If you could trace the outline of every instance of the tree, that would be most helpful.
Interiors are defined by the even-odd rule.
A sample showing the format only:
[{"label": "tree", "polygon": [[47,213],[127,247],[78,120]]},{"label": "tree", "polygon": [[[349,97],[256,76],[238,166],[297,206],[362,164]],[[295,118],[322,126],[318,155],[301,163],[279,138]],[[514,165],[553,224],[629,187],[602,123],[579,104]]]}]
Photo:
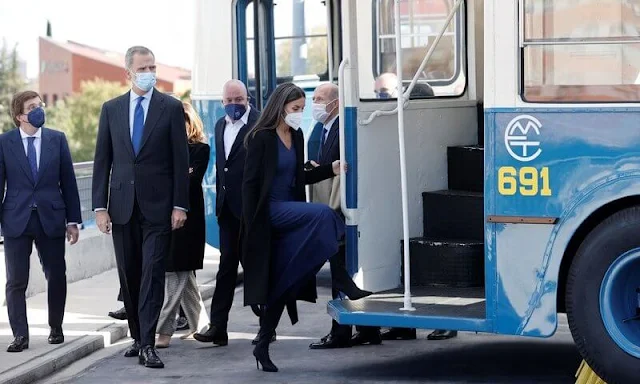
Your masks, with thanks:
[{"label": "tree", "polygon": [[8,48],[4,40],[0,51],[0,129],[4,132],[16,127],[11,116],[11,100],[16,93],[24,89],[26,82],[20,77],[18,60],[17,45],[10,49]]},{"label": "tree", "polygon": [[[306,38],[307,46],[307,57],[306,70],[304,74],[321,74],[327,72],[327,36],[323,37],[314,37]],[[296,75],[304,75],[299,73],[291,74],[292,39],[284,39],[278,41],[276,50],[277,54],[276,60],[277,66],[277,75],[282,77]],[[322,26],[317,26],[310,31],[312,35],[326,34],[326,28]]]},{"label": "tree", "polygon": [[126,87],[116,82],[109,82],[99,79],[81,83],[81,92],[58,102],[55,106],[47,109],[47,126],[63,131],[67,135],[73,160],[75,162],[92,161],[95,153],[95,145],[98,127],[98,123],[102,105],[106,101],[126,92]]}]

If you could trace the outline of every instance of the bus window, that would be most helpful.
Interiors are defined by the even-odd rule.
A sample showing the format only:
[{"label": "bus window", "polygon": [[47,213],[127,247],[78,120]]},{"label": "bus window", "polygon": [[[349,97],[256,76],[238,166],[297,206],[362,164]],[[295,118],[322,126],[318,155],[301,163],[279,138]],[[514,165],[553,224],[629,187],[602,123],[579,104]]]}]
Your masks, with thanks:
[{"label": "bus window", "polygon": [[[432,43],[440,32],[453,5],[454,0],[409,0],[400,3],[403,61],[403,81],[406,85],[413,78]],[[430,84],[436,96],[462,96],[466,84],[464,38],[464,12],[462,8],[450,23],[425,68],[420,74],[419,81]],[[394,6],[395,0],[374,0],[375,9],[374,59],[374,78],[385,72],[396,72],[396,54]]]},{"label": "bus window", "polygon": [[640,10],[636,2],[625,0],[585,0],[577,1],[555,0],[540,1],[536,0],[524,0],[524,31],[522,53],[523,76],[521,94],[524,101],[545,103],[556,102],[640,102],[640,86],[638,82],[640,71]]},{"label": "bus window", "polygon": [[296,80],[302,87],[305,80],[315,81],[326,80],[328,75],[327,24],[326,10],[323,0],[276,0],[274,4],[274,31],[275,41],[276,75],[278,83]]}]

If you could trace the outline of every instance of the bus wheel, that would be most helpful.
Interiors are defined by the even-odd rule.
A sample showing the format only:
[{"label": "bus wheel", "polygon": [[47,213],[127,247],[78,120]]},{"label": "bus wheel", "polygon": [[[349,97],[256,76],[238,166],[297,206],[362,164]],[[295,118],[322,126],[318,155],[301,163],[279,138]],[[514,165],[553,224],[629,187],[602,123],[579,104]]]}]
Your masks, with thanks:
[{"label": "bus wheel", "polygon": [[640,207],[632,207],[616,213],[597,226],[582,243],[572,263],[567,280],[566,305],[570,330],[580,353],[594,371],[609,384],[638,382],[640,375],[640,276]]}]

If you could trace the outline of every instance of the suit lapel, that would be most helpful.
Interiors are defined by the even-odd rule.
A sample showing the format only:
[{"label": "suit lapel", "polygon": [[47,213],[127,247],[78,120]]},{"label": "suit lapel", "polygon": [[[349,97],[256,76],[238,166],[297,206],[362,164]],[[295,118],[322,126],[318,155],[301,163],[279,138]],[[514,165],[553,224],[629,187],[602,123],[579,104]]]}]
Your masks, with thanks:
[{"label": "suit lapel", "polygon": [[11,149],[15,158],[16,158],[21,167],[33,184],[35,184],[31,170],[24,148],[20,134],[19,128],[16,128],[14,131],[11,141],[12,141]]},{"label": "suit lapel", "polygon": [[226,162],[225,158],[224,139],[224,128],[226,124],[226,120],[222,119],[217,122],[216,126],[215,139],[215,147],[216,155],[218,163],[224,165]]},{"label": "suit lapel", "polygon": [[330,149],[332,148],[334,141],[335,141],[338,134],[339,128],[339,121],[337,118],[332,125],[324,145],[322,148],[322,157],[323,161],[329,158],[330,153]]},{"label": "suit lapel", "polygon": [[142,140],[141,139],[140,152],[143,149],[146,142],[154,129],[159,118],[162,114],[164,110],[165,106],[164,101],[164,95],[155,89],[154,90],[150,101],[149,108],[145,122]]},{"label": "suit lapel", "polygon": [[52,139],[53,138],[49,131],[43,128],[41,135],[41,149],[40,160],[38,170],[38,176],[35,182],[36,186],[42,177],[53,156],[54,150]]},{"label": "suit lapel", "polygon": [[130,92],[128,92],[122,96],[118,104],[118,117],[120,130],[120,135],[124,141],[124,144],[131,157],[134,158],[134,152],[133,145],[131,140],[130,125],[129,117],[130,111]]}]

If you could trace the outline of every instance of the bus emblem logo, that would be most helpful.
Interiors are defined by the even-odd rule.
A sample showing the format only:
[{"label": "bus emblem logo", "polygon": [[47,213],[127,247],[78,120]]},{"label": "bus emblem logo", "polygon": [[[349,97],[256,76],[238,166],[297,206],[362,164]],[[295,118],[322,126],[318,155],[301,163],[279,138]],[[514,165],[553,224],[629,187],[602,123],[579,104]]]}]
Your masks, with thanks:
[{"label": "bus emblem logo", "polygon": [[539,140],[541,124],[539,120],[532,116],[528,115],[520,115],[511,120],[506,129],[504,137],[505,141],[505,145],[508,152],[513,158],[519,161],[526,162],[532,161],[538,157],[542,151]]}]

